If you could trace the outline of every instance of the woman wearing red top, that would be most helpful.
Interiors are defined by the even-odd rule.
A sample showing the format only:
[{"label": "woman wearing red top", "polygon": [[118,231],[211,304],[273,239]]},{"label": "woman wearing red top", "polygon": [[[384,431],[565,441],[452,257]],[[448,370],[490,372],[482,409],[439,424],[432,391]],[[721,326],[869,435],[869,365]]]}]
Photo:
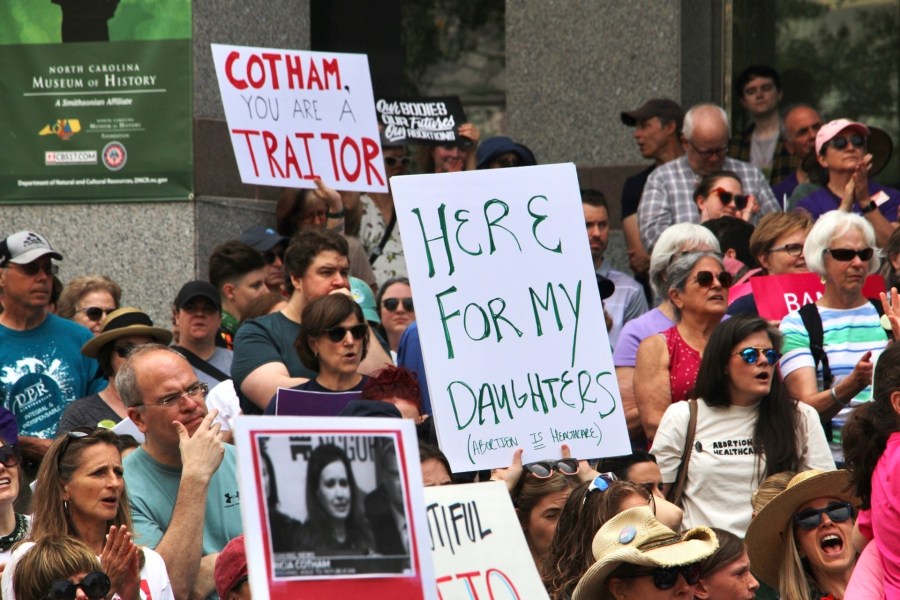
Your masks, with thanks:
[{"label": "woman wearing red top", "polygon": [[719,255],[711,252],[691,252],[676,258],[667,268],[668,297],[675,308],[676,326],[645,339],[638,348],[634,377],[635,398],[644,430],[649,440],[654,437],[663,414],[671,403],[688,399],[692,392],[701,360],[701,355],[712,332],[725,313],[728,303],[728,290],[733,278],[725,269]]}]

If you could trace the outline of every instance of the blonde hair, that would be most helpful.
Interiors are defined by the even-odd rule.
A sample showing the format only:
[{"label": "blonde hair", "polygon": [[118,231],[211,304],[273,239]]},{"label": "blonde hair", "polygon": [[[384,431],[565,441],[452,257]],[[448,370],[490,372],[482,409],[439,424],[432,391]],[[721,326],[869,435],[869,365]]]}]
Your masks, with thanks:
[{"label": "blonde hair", "polygon": [[785,531],[779,575],[778,587],[781,599],[809,598],[810,579],[807,574],[800,557],[792,525],[788,525]]},{"label": "blonde hair", "polygon": [[13,580],[14,596],[19,600],[39,600],[46,598],[51,585],[54,581],[65,579],[77,574],[101,570],[100,562],[90,549],[82,542],[74,538],[63,536],[50,536],[38,540],[20,559],[16,565]]},{"label": "blonde hair", "polygon": [[787,488],[788,483],[792,480],[796,473],[791,471],[783,471],[772,475],[763,480],[759,486],[753,493],[751,497],[752,510],[754,515],[759,513],[768,503]]}]

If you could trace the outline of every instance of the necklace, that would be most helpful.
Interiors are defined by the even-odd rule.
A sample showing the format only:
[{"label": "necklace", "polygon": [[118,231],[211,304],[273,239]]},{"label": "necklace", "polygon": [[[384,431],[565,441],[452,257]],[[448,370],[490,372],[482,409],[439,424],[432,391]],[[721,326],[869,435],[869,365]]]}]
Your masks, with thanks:
[{"label": "necklace", "polygon": [[0,551],[5,551],[9,549],[17,542],[24,538],[28,525],[28,521],[24,514],[15,513],[16,525],[13,531],[8,535],[0,537]]}]

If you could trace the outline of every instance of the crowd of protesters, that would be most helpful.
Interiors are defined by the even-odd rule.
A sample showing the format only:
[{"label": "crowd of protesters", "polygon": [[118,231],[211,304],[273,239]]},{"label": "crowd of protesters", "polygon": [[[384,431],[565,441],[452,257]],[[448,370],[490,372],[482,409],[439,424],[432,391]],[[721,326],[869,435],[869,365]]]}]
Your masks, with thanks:
[{"label": "crowd of protesters", "polygon": [[[407,266],[391,193],[344,193],[317,181],[314,190],[284,189],[271,222],[252,227],[212,251],[206,280],[189,281],[172,296],[172,324],[155,324],[141,308],[128,306],[129,291],[99,273],[62,282],[56,275],[63,254],[37,231],[4,232],[0,248],[0,548],[3,598],[132,598],[250,597],[240,513],[225,506],[237,495],[236,454],[230,431],[238,414],[278,414],[277,389],[360,394],[342,413],[414,419],[426,486],[497,479],[506,483],[538,572],[553,600],[606,598],[801,599],[900,598],[899,523],[892,461],[900,430],[900,299],[892,288],[898,281],[900,192],[870,180],[891,158],[884,131],[839,116],[826,122],[812,106],[781,107],[782,81],[772,68],[755,65],[736,78],[735,93],[751,125],[734,133],[722,107],[704,103],[685,110],[670,99],[653,99],[620,115],[650,166],[626,180],[620,201],[631,274],[612,268],[606,257],[611,211],[601,191],[582,189],[585,226],[603,308],[633,454],[621,457],[572,457],[566,445],[542,461],[523,465],[517,450],[508,468],[486,473],[454,473],[438,445]],[[394,523],[396,497],[385,479],[367,497],[356,488],[353,466],[341,449],[324,443],[313,450],[306,482],[309,517],[304,523],[282,513],[270,456],[262,452],[267,504],[279,547],[303,547],[294,537],[343,555],[394,554],[407,543],[404,523]],[[535,153],[506,136],[481,140],[476,126],[460,125],[455,143],[419,149],[383,142],[387,175],[536,166]],[[822,297],[774,322],[761,317],[751,285],[734,298],[729,289],[755,278],[815,272],[825,282]],[[880,272],[886,283],[873,293],[867,278]]]}]

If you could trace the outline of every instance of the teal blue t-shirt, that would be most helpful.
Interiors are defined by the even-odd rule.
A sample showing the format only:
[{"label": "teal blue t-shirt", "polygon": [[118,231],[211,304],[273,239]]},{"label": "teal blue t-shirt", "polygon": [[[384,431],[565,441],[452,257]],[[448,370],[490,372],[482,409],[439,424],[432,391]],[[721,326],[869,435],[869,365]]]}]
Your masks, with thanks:
[{"label": "teal blue t-shirt", "polygon": [[90,330],[72,321],[49,314],[37,328],[24,331],[13,330],[0,325],[0,403],[14,415],[18,424],[19,435],[47,439],[53,438],[64,409],[76,399],[102,391],[108,383],[100,371],[97,361],[81,354],[80,349],[92,336]]}]

